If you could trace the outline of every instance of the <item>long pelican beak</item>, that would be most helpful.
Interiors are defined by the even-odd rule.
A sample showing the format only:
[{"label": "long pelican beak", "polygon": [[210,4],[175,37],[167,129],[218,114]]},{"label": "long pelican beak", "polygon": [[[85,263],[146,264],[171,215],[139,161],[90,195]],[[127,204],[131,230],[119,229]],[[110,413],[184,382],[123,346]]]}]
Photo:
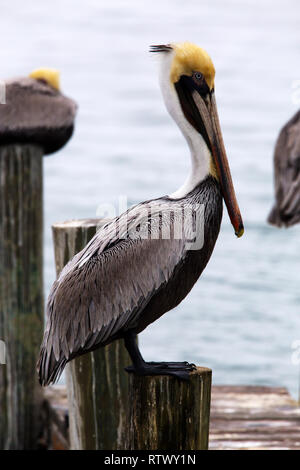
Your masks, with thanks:
[{"label": "long pelican beak", "polygon": [[214,91],[207,95],[205,99],[194,89],[192,96],[198,109],[204,125],[210,145],[210,148],[216,168],[226,206],[229,216],[237,237],[241,237],[244,232],[244,228],[242,219],[235,193],[229,165],[223,140],[217,109]]},{"label": "long pelican beak", "polygon": [[210,149],[220,183],[223,195],[229,216],[237,237],[241,237],[244,232],[244,228],[242,219],[235,193],[230,170],[222,136],[217,110],[214,90],[201,95],[191,84],[189,77],[183,77],[175,85],[185,116],[189,121],[203,137],[209,149]]}]

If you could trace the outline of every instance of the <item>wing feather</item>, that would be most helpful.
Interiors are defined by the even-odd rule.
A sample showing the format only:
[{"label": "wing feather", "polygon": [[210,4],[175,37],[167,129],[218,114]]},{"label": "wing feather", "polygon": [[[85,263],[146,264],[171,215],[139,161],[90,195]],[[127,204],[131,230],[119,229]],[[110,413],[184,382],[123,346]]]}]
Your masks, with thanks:
[{"label": "wing feather", "polygon": [[[185,239],[146,239],[132,229],[133,235],[126,239],[120,239],[115,231],[114,223],[121,224],[121,230],[124,231],[124,221],[115,218],[115,221],[99,230],[90,243],[67,264],[54,284],[50,293],[47,308],[47,323],[38,365],[40,382],[45,385],[57,380],[67,361],[96,347],[106,344],[127,329],[134,328],[145,306],[157,291],[170,277],[185,254]],[[148,229],[147,217],[139,218],[139,208],[135,207],[135,217],[130,217],[130,223],[136,220]],[[151,226],[152,231],[162,229]]]}]

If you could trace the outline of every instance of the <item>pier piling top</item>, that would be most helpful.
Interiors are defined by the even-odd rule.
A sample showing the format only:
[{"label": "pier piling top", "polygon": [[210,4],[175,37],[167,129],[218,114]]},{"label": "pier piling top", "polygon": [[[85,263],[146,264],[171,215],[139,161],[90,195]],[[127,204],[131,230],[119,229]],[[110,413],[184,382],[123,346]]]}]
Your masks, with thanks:
[{"label": "pier piling top", "polygon": [[137,376],[131,373],[129,386],[130,400],[130,407],[127,437],[127,449],[138,450],[208,450],[208,442],[210,411],[211,383],[212,370],[204,367],[198,367],[190,375],[189,381],[179,381],[176,377],[166,376]]},{"label": "pier piling top", "polygon": [[57,151],[67,143],[73,132],[77,106],[73,100],[65,96],[58,90],[49,85],[44,81],[27,77],[23,77],[5,81],[5,104],[0,104],[0,146],[11,144],[26,144],[37,145],[43,148],[43,154],[50,154]]}]

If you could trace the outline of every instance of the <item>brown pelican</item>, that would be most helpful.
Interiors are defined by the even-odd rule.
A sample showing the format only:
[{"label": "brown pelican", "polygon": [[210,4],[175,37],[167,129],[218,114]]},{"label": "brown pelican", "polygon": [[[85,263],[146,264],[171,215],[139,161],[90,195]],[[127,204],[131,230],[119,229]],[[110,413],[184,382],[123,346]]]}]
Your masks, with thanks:
[{"label": "brown pelican", "polygon": [[288,227],[300,222],[300,111],[298,111],[287,123],[281,130],[276,143],[274,155],[275,185],[275,196],[276,202],[268,217],[268,222],[279,227],[284,226]]},{"label": "brown pelican", "polygon": [[[47,310],[48,318],[38,364],[40,382],[45,386],[58,378],[66,363],[74,357],[108,344],[116,339],[123,338],[133,364],[125,370],[141,375],[172,375],[185,380],[194,366],[186,362],[161,363],[145,362],[137,346],[136,335],[166,312],[174,308],[185,298],[204,269],[211,256],[219,231],[222,215],[222,198],[224,198],[235,233],[239,238],[243,233],[243,225],[234,190],[221,133],[217,112],[214,89],[215,70],[209,55],[199,46],[186,42],[181,44],[152,46],[151,52],[156,52],[161,59],[160,84],[167,109],[180,128],[187,141],[191,154],[191,173],[181,187],[170,195],[138,204],[99,230],[89,244],[67,264],[54,284],[49,297]],[[203,244],[191,250],[191,241],[194,223],[204,212],[202,221]],[[185,208],[193,206],[193,217],[182,217]],[[177,229],[184,226],[185,230]]]},{"label": "brown pelican", "polygon": [[10,79],[5,82],[6,94],[6,102],[5,106],[0,106],[0,144],[3,145],[20,143],[21,144],[35,144],[41,146],[44,150],[44,154],[50,154],[60,149],[69,139],[72,135],[74,126],[74,121],[77,107],[74,101],[68,98],[61,93],[59,89],[59,74],[57,70],[48,68],[41,68],[32,72],[29,77],[25,77]]}]

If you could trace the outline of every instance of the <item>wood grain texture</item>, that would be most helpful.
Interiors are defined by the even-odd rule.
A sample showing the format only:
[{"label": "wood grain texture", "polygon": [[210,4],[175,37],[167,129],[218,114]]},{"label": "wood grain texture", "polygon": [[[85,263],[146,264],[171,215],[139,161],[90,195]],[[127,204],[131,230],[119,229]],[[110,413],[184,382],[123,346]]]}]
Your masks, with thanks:
[{"label": "wood grain texture", "polygon": [[256,386],[215,386],[212,390],[211,423],[210,436],[210,449],[223,450],[259,450],[300,449],[300,409],[285,388]]},{"label": "wood grain texture", "polygon": [[37,380],[36,364],[44,323],[42,251],[43,232],[42,199],[42,149],[36,146],[24,145],[0,146],[0,339],[5,341],[7,350],[6,365],[0,365],[0,449],[29,449],[36,448],[41,427],[40,408],[42,397],[42,392]]},{"label": "wood grain texture", "polygon": [[127,448],[137,450],[204,450],[208,448],[209,421],[210,408],[211,380],[212,373],[210,369],[198,367],[196,371],[191,373],[189,382],[184,382],[169,376],[139,377],[131,374],[130,381],[130,414],[127,437]]},{"label": "wood grain texture", "polygon": [[[117,341],[103,348],[76,358],[69,363],[66,368],[69,409],[70,435],[70,449],[78,449],[90,450],[107,449],[112,450],[125,448],[125,426],[128,414],[129,396],[128,388],[129,379],[124,367],[132,363],[122,341]],[[94,235],[97,227],[105,224],[108,220],[88,219],[53,225],[53,234],[55,250],[55,258],[57,274],[72,257],[83,248]]]}]

